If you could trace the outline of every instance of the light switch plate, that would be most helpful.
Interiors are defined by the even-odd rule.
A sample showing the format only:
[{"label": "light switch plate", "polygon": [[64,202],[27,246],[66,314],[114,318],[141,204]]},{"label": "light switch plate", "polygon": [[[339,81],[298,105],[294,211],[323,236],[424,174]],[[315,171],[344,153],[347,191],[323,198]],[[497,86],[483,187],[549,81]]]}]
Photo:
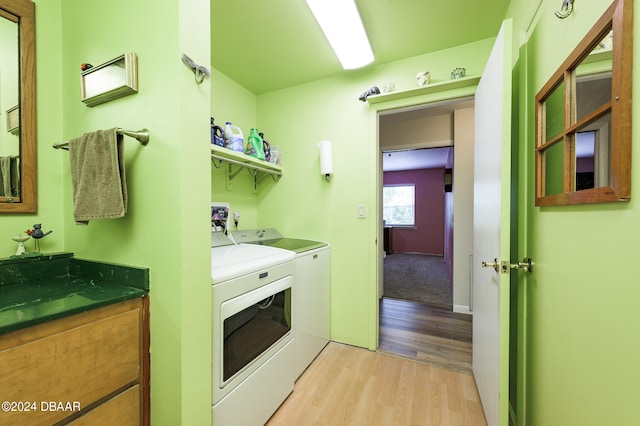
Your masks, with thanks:
[{"label": "light switch plate", "polygon": [[366,218],[366,207],[364,204],[360,204],[356,207],[358,207],[358,218],[362,219]]}]

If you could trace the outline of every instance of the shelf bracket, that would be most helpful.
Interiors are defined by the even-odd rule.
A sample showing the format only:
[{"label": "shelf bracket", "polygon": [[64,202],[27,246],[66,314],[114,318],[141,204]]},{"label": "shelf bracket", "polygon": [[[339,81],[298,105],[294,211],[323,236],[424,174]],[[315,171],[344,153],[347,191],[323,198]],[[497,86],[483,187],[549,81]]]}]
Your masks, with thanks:
[{"label": "shelf bracket", "polygon": [[[214,165],[217,169],[221,169],[223,161],[228,163],[228,172],[226,175],[227,185],[227,190],[232,190],[232,182],[244,168],[245,168],[252,178],[252,187],[254,193],[257,193],[258,184],[269,174],[277,183],[282,175],[282,171],[273,170],[266,167],[262,167],[258,165],[248,164],[236,160],[223,157],[215,154],[211,154],[211,158]],[[234,172],[233,166],[238,167]]]},{"label": "shelf bracket", "polygon": [[242,168],[240,167],[234,172],[233,173],[232,164],[229,164],[229,181],[232,181],[242,170]]},{"label": "shelf bracket", "polygon": [[262,179],[258,179],[258,170],[254,169],[247,169],[247,170],[252,177],[252,187],[253,193],[257,193],[258,191],[258,182]]},{"label": "shelf bracket", "polygon": [[[232,181],[237,174],[237,171],[234,175],[232,165],[230,162],[228,165],[226,176],[226,189],[230,191],[231,189],[232,191]],[[238,169],[239,172],[242,169]]]}]

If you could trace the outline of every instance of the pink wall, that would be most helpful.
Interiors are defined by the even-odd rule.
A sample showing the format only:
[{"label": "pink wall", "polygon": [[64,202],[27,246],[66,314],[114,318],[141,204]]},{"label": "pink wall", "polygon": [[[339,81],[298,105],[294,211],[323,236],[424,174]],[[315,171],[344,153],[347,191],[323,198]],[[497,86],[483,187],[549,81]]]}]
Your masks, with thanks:
[{"label": "pink wall", "polygon": [[410,229],[396,228],[392,229],[392,250],[398,252],[413,252],[444,255],[444,217],[445,213],[444,180],[444,169],[422,169],[418,170],[384,172],[384,184],[415,184],[416,214],[415,221],[416,229]]},{"label": "pink wall", "polygon": [[587,157],[585,158],[577,158],[576,165],[576,172],[593,172],[595,168],[594,157]]}]

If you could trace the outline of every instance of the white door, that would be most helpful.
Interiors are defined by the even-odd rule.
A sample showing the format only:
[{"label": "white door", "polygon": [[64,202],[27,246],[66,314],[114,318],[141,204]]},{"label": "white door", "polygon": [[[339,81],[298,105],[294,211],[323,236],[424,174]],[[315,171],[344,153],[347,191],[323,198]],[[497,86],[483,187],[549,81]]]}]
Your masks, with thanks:
[{"label": "white door", "polygon": [[489,267],[481,267],[481,261],[492,262],[496,259],[509,261],[511,206],[510,200],[511,122],[511,55],[512,25],[511,20],[505,20],[502,26],[476,91],[475,100],[474,196],[473,293],[473,370],[487,421],[489,426],[508,425],[509,389],[509,274],[502,274]]}]

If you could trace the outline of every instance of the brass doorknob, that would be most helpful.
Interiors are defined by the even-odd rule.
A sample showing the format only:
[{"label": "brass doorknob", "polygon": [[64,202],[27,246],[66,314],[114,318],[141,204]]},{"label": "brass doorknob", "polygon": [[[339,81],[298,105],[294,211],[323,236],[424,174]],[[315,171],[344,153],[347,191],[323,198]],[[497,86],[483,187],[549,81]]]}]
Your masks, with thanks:
[{"label": "brass doorknob", "polygon": [[533,272],[533,266],[534,264],[531,258],[526,257],[520,262],[516,263],[502,262],[497,258],[492,262],[482,261],[482,268],[493,268],[498,274],[501,270],[503,274],[508,274],[510,269],[521,270],[525,272]]},{"label": "brass doorknob", "polygon": [[501,263],[500,262],[496,257],[493,262],[489,262],[483,261],[481,265],[482,265],[483,268],[492,268],[497,272],[499,272]]},{"label": "brass doorknob", "polygon": [[522,261],[515,264],[510,264],[510,268],[518,270],[519,269],[523,270],[525,272],[533,272],[533,263],[531,259],[532,258],[525,257]]}]

